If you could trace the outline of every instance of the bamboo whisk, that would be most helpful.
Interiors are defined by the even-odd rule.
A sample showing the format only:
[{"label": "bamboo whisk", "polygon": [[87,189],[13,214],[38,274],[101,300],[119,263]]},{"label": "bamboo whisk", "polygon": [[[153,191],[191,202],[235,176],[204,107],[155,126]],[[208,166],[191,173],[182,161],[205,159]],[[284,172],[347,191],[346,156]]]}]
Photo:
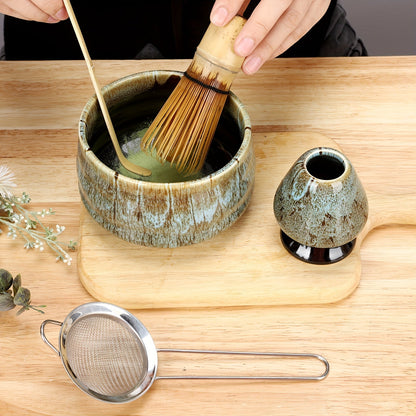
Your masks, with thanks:
[{"label": "bamboo whisk", "polygon": [[155,153],[158,158],[176,165],[177,170],[186,174],[190,174],[201,169],[205,160],[232,83],[240,69],[244,59],[234,53],[234,42],[246,20],[237,15],[230,23],[223,27],[218,27],[212,24],[208,28],[196,51],[193,60],[176,87],[150,126],[143,138],[141,144],[143,150],[149,153]]}]

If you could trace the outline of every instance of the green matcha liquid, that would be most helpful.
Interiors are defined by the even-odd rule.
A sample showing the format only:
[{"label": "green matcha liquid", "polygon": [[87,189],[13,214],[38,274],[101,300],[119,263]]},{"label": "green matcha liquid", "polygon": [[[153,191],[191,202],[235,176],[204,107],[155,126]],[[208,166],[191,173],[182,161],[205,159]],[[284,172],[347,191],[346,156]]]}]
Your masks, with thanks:
[{"label": "green matcha liquid", "polygon": [[[201,172],[186,176],[176,170],[176,168],[168,162],[162,163],[154,156],[140,150],[140,142],[147,129],[146,127],[121,136],[120,143],[124,142],[130,144],[128,147],[131,148],[127,152],[127,159],[137,165],[151,170],[152,174],[150,177],[143,177],[127,170],[120,162],[116,169],[119,173],[125,176],[146,181],[164,183],[183,182],[198,179],[204,176]],[[132,146],[132,144],[137,144]]]}]

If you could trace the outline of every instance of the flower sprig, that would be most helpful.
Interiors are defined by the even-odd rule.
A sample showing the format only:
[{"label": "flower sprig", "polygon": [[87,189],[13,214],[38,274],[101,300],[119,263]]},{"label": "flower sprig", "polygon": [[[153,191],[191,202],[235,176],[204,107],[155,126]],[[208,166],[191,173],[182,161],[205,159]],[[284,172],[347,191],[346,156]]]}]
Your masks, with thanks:
[{"label": "flower sprig", "polygon": [[31,309],[44,314],[44,311],[39,308],[45,308],[45,305],[35,306],[31,305],[31,294],[30,290],[22,286],[22,282],[20,273],[14,279],[10,272],[4,269],[0,269],[0,311],[7,311],[19,306],[21,307],[16,314],[19,315],[25,311]]},{"label": "flower sprig", "polygon": [[[31,199],[29,195],[24,191],[20,197],[16,197],[12,192],[11,188],[15,186],[14,181],[14,176],[10,169],[4,166],[0,166],[0,224],[6,225],[8,229],[7,235],[13,239],[20,237],[24,240],[24,248],[29,249],[39,249],[39,251],[43,251],[45,247],[49,247],[56,255],[56,260],[71,265],[72,259],[68,252],[76,249],[76,242],[72,241],[68,243],[63,243],[57,239],[65,230],[65,226],[57,225],[53,228],[43,224],[42,219],[55,213],[51,208],[38,211],[30,211],[23,206],[30,203]],[[0,228],[0,235],[2,230]]]}]

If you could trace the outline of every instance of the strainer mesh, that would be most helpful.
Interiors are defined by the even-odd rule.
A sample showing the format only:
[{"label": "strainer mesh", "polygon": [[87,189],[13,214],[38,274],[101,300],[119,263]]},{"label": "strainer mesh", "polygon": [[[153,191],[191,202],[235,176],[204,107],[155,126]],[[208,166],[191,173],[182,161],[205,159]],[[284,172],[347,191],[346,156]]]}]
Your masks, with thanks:
[{"label": "strainer mesh", "polygon": [[124,395],[138,386],[145,376],[147,364],[147,355],[141,342],[128,326],[110,316],[100,315],[92,315],[77,320],[70,329],[67,335],[65,345],[67,360],[70,368],[77,380],[91,390],[100,394],[108,396],[115,396]]}]

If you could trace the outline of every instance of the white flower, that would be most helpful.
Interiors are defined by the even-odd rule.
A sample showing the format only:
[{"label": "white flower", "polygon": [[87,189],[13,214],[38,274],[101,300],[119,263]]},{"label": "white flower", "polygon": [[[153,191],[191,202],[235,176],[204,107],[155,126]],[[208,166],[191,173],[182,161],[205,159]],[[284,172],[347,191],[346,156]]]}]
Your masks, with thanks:
[{"label": "white flower", "polygon": [[[27,205],[31,200],[28,194],[23,192],[22,197],[18,198],[11,192],[11,188],[15,187],[14,180],[14,175],[8,167],[0,165],[0,225],[6,225],[8,228],[8,237],[15,239],[21,236],[25,241],[24,247],[28,250],[33,248],[43,252],[48,247],[57,254],[56,261],[62,261],[66,264],[71,265],[72,259],[66,252],[61,242],[57,241],[57,236],[62,233],[66,228],[62,225],[56,225],[56,233],[52,227],[45,226],[40,220],[39,217],[43,218],[48,215],[52,215],[55,213],[50,207],[49,210],[44,209],[37,212],[26,209],[22,204]],[[75,243],[70,241],[68,245],[68,249],[75,250]]]},{"label": "white flower", "polygon": [[15,177],[13,173],[8,167],[4,165],[0,165],[0,194],[3,198],[7,198],[12,196],[13,194],[11,190],[11,188],[15,187],[17,185],[13,182]]},{"label": "white flower", "polygon": [[59,235],[60,234],[65,230],[65,226],[62,226],[58,224],[56,226],[56,231]]}]

